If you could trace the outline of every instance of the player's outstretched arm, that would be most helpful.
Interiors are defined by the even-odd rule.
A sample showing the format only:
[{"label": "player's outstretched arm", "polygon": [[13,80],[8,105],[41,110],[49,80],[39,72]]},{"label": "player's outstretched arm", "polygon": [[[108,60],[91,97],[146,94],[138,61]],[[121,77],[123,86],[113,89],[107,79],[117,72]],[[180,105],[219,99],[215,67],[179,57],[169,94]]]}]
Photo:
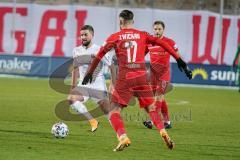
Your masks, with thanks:
[{"label": "player's outstretched arm", "polygon": [[76,94],[73,92],[74,88],[76,88],[78,82],[79,74],[79,67],[74,67],[73,71],[72,72],[71,86],[69,94],[67,99],[68,99],[69,102],[72,103],[72,97]]},{"label": "player's outstretched arm", "polygon": [[77,86],[77,82],[79,77],[79,67],[75,67],[72,72],[72,77],[71,86],[71,90],[75,88]]},{"label": "player's outstretched arm", "polygon": [[190,79],[192,79],[192,72],[188,67],[186,63],[174,49],[164,41],[159,38],[151,36],[152,35],[147,35],[147,43],[150,43],[154,45],[158,45],[162,47],[174,57],[177,62],[178,66],[178,69],[179,67],[180,71],[184,71],[186,76]]}]

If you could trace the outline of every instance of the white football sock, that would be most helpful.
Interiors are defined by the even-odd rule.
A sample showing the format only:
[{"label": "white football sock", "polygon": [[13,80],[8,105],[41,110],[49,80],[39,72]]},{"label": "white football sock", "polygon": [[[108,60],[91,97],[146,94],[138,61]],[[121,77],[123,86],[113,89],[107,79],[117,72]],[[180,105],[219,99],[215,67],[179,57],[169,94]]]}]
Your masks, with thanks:
[{"label": "white football sock", "polygon": [[77,112],[82,114],[89,120],[93,119],[92,115],[89,113],[85,105],[79,101],[74,102],[71,106],[72,108],[73,109]]}]

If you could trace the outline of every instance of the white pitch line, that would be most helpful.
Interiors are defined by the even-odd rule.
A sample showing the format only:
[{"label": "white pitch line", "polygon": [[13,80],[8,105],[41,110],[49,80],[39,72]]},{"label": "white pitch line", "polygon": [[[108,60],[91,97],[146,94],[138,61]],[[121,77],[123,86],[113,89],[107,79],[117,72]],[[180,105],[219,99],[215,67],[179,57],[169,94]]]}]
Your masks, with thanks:
[{"label": "white pitch line", "polygon": [[191,103],[188,101],[183,100],[179,100],[179,101],[174,102],[170,102],[167,104],[172,105],[186,105]]},{"label": "white pitch line", "polygon": [[173,83],[174,86],[181,87],[190,87],[197,88],[212,89],[221,89],[234,90],[238,90],[238,87],[229,86],[225,86],[211,85],[207,85],[193,84],[187,84]]}]

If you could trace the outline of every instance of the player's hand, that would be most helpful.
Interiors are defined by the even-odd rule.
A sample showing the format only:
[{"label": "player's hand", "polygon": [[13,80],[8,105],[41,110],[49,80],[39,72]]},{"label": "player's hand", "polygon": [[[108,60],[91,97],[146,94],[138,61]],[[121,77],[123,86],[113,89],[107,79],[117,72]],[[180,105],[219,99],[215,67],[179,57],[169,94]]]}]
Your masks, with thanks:
[{"label": "player's hand", "polygon": [[86,85],[89,81],[91,83],[93,78],[92,77],[92,73],[87,73],[84,78],[82,82],[82,85]]},{"label": "player's hand", "polygon": [[192,79],[192,72],[188,67],[186,63],[180,58],[178,59],[177,60],[178,67],[181,72],[184,71],[186,76],[190,79]]},{"label": "player's hand", "polygon": [[190,79],[192,79],[192,71],[187,67],[188,68],[184,69],[185,75]]}]

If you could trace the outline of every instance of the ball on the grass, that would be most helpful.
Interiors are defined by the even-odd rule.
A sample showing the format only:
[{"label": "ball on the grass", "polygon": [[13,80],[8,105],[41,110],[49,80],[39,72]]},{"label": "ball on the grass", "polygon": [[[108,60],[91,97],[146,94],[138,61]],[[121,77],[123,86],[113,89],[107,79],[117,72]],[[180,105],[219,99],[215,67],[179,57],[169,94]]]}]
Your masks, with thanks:
[{"label": "ball on the grass", "polygon": [[68,127],[65,123],[61,122],[57,122],[59,123],[55,123],[52,127],[51,132],[56,138],[64,138],[68,135],[69,131]]}]

